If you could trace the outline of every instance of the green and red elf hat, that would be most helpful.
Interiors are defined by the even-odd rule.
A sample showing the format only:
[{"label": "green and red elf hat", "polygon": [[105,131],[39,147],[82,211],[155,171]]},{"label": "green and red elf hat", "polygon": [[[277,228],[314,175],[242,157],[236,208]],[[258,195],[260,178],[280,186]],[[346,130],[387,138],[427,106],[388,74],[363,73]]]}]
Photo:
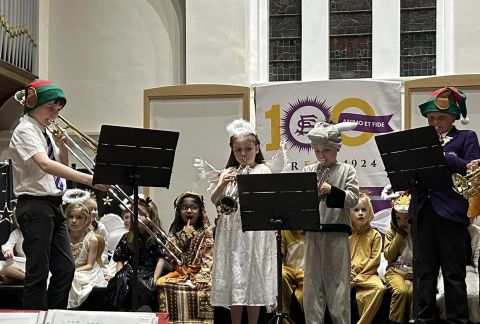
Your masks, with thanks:
[{"label": "green and red elf hat", "polygon": [[24,114],[30,113],[32,111],[36,108],[50,101],[55,100],[60,100],[59,104],[63,107],[66,103],[66,98],[64,92],[56,85],[47,80],[38,80],[31,83],[26,86],[24,104]]},{"label": "green and red elf hat", "polygon": [[469,119],[467,116],[466,99],[466,95],[460,90],[454,87],[444,87],[433,92],[428,100],[421,104],[419,106],[421,113],[424,117],[427,117],[427,114],[431,112],[441,112],[450,114],[454,116],[458,120],[462,115],[461,124],[469,124]]}]

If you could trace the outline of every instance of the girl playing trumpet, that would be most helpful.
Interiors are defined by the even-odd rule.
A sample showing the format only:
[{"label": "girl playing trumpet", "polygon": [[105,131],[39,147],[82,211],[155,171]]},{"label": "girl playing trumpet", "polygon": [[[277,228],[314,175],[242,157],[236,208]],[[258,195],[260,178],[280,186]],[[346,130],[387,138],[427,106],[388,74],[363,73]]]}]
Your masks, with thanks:
[{"label": "girl playing trumpet", "polygon": [[[233,214],[229,215],[220,212],[216,230],[216,240],[214,248],[214,263],[212,277],[211,305],[222,306],[230,309],[233,324],[241,323],[243,307],[246,304],[249,323],[256,323],[259,315],[260,306],[271,306],[275,304],[277,292],[275,277],[276,269],[275,240],[274,232],[262,231],[251,231],[243,232],[239,208]],[[227,130],[230,136],[231,153],[225,169],[220,176],[218,183],[212,194],[211,201],[216,203],[218,198],[225,194],[229,183],[236,181],[236,171],[239,167],[248,168],[250,174],[272,173],[269,167],[265,165],[258,138],[251,124],[243,120],[237,120],[227,125]]]}]

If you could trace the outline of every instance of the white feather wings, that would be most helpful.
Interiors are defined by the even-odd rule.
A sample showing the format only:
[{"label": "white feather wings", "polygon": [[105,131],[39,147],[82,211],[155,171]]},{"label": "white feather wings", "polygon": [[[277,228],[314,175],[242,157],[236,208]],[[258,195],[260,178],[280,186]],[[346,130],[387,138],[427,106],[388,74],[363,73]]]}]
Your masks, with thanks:
[{"label": "white feather wings", "polygon": [[[215,169],[212,165],[202,158],[194,158],[193,166],[198,170],[200,178],[208,183],[207,191],[212,191],[218,183],[219,177],[222,171]],[[284,141],[281,142],[280,148],[265,164],[269,167],[272,173],[285,173],[291,171],[291,164],[288,158],[287,153],[286,145]]]}]

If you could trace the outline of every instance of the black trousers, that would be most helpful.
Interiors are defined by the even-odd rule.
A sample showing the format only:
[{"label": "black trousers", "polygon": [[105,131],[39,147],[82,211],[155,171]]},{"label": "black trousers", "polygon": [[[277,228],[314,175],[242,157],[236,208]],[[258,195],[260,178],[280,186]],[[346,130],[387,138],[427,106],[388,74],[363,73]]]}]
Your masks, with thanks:
[{"label": "black trousers", "polygon": [[[74,275],[75,265],[71,251],[65,217],[61,208],[61,197],[54,197],[46,196],[42,197],[26,196],[20,196],[17,203],[16,212],[17,219],[24,238],[23,247],[26,258],[26,274],[23,295],[23,308],[28,309],[37,309],[41,310],[52,309],[66,309],[68,302],[68,296]],[[51,276],[47,291],[47,279],[50,270]]]},{"label": "black trousers", "polygon": [[432,323],[437,323],[436,293],[439,268],[441,267],[444,280],[446,312],[447,322],[452,323],[468,323],[469,315],[465,280],[466,274],[466,249],[467,225],[443,218],[436,213],[429,199],[416,216],[418,231],[418,240],[416,256],[418,263],[418,296],[417,305],[419,322]]}]

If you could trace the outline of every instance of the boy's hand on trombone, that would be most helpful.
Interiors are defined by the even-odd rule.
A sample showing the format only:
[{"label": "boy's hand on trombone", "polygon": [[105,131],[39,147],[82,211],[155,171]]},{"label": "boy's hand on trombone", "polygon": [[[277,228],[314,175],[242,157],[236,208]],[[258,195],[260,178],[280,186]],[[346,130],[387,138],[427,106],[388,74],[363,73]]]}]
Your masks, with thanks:
[{"label": "boy's hand on trombone", "polygon": [[58,146],[61,148],[63,147],[63,144],[65,144],[67,139],[67,137],[65,133],[57,130],[54,130],[52,133],[54,139]]}]

